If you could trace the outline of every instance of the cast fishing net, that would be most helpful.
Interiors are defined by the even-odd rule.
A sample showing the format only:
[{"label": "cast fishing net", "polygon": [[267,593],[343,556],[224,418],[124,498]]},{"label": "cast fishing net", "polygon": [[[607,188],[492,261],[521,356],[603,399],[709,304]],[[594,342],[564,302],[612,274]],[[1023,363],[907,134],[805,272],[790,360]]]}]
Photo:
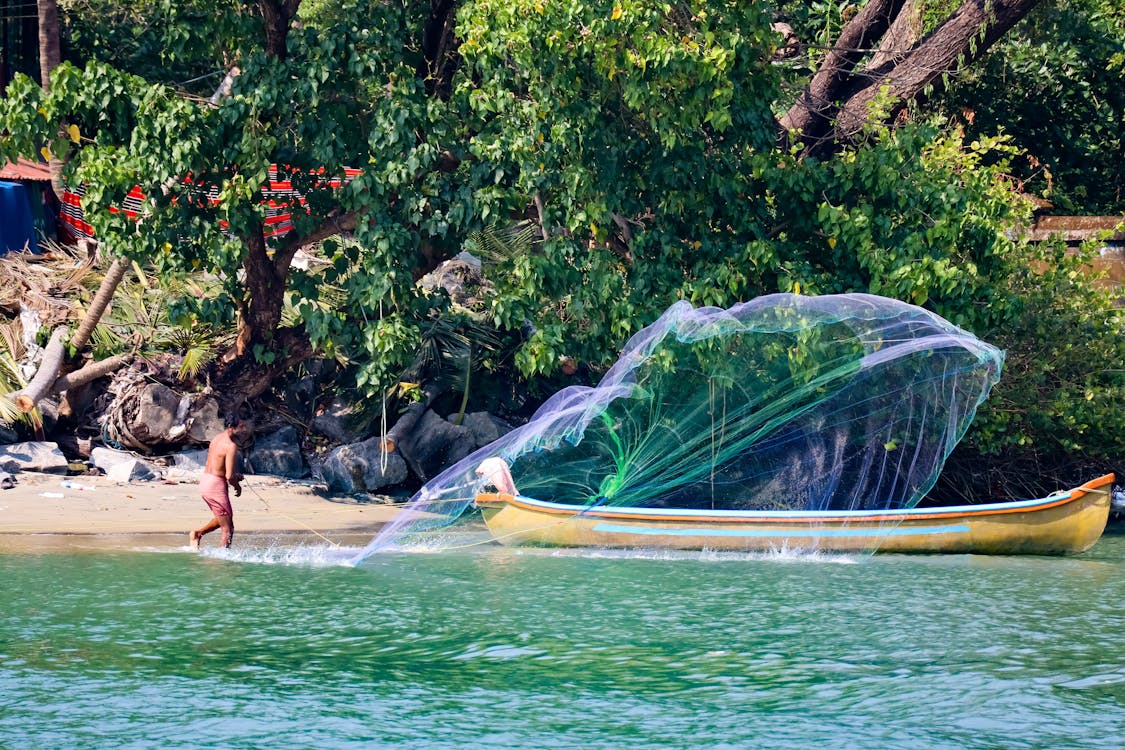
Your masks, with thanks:
[{"label": "cast fishing net", "polygon": [[449,468],[414,495],[407,513],[381,533],[358,559],[402,536],[446,525],[466,511],[485,482],[475,471],[486,458],[498,457],[506,461],[521,495],[587,507],[661,507],[730,510],[872,510],[913,507],[935,483],[944,462],[999,377],[1004,353],[923,308],[878,296],[858,294],[812,297],[777,293],[723,309],[675,303],[657,321],[634,336],[596,387],[567,387],[550,398],[527,424]]}]

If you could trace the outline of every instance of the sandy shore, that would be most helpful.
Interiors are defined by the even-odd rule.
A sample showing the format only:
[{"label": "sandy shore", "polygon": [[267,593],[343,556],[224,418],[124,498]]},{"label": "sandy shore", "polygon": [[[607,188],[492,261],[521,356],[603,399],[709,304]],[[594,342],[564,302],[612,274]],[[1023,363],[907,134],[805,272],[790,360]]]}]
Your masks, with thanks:
[{"label": "sandy shore", "polygon": [[[71,477],[20,472],[15,488],[0,491],[0,551],[29,551],[79,547],[130,548],[140,543],[152,546],[179,546],[185,544],[187,532],[204,524],[212,515],[200,498],[195,480],[177,479],[120,484],[101,477]],[[316,493],[313,485],[265,476],[249,476],[244,483],[242,497],[232,497],[237,544],[271,536],[292,535],[294,543],[330,541],[341,545],[362,545],[399,511],[397,506],[360,502],[346,497],[327,498]],[[204,546],[218,545],[219,531],[204,539]]]}]

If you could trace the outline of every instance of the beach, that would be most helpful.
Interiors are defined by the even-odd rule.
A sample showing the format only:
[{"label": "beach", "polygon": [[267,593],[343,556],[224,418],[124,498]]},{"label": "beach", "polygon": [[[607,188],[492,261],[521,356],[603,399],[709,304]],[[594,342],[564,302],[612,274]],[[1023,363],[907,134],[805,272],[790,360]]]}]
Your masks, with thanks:
[{"label": "beach", "polygon": [[[184,478],[118,483],[101,476],[66,476],[25,472],[16,475],[17,486],[0,492],[0,553],[71,548],[129,548],[138,546],[185,546],[188,531],[200,527],[212,516],[199,496],[197,479]],[[398,506],[318,494],[316,484],[270,476],[246,476],[241,497],[231,495],[236,533],[235,544],[258,542],[264,537],[285,535],[289,542],[317,541],[351,545],[364,544],[397,513]],[[219,531],[205,537],[203,547],[218,545]]]}]

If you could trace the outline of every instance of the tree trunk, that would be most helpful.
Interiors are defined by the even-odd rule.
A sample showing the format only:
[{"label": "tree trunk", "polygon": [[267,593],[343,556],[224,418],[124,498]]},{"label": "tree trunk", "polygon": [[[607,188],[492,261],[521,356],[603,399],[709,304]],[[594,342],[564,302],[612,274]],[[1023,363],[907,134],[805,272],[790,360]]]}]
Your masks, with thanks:
[{"label": "tree trunk", "polygon": [[[60,31],[57,0],[37,0],[39,49],[41,85],[45,92],[50,91],[50,77],[61,61]],[[48,163],[51,180],[52,189],[61,202],[64,191],[62,179],[62,161],[52,156]]]},{"label": "tree trunk", "polygon": [[27,387],[10,396],[22,413],[28,413],[33,411],[38,401],[46,395],[55,381],[60,368],[63,362],[65,353],[64,342],[68,329],[64,326],[59,326],[53,333],[44,351],[40,366],[35,375]]},{"label": "tree trunk", "polygon": [[449,53],[450,47],[453,40],[453,29],[455,20],[456,0],[430,0],[430,13],[422,33],[422,44],[423,60],[419,66],[418,75],[426,81],[427,91],[444,99],[449,93],[453,69],[450,60],[456,56]]},{"label": "tree trunk", "polygon": [[259,0],[258,5],[263,19],[265,38],[265,48],[267,55],[279,60],[284,60],[287,56],[287,37],[291,21],[295,16],[301,0]]},{"label": "tree trunk", "polygon": [[219,398],[221,414],[236,411],[247,401],[257,397],[269,390],[275,380],[290,368],[312,356],[313,350],[307,334],[302,327],[280,329],[274,332],[271,352],[274,356],[270,363],[259,362],[252,352],[226,362],[222,365],[214,383],[216,394]]},{"label": "tree trunk", "polygon": [[244,356],[251,352],[257,344],[270,347],[273,333],[280,323],[286,287],[286,272],[279,273],[273,260],[268,256],[260,224],[255,226],[251,234],[243,239],[248,249],[244,264],[247,301],[240,325],[237,356]]},{"label": "tree trunk", "polygon": [[50,77],[54,70],[61,63],[61,55],[57,0],[37,0],[39,48],[41,84],[44,91],[50,91]]},{"label": "tree trunk", "polygon": [[[892,107],[886,115],[891,122],[911,100],[921,95],[927,86],[942,86],[942,76],[952,75],[984,53],[998,39],[1043,0],[967,0],[929,35],[904,50],[898,44],[908,38],[917,12],[912,3],[901,0],[871,0],[847,25],[800,97],[779,121],[782,143],[793,137],[805,145],[805,154],[824,155],[853,140],[871,120],[871,104],[886,91],[892,98]],[[859,65],[886,36],[865,68]]]},{"label": "tree trunk", "polygon": [[131,266],[129,262],[121,258],[115,258],[106,273],[100,285],[82,322],[70,342],[73,349],[77,352],[85,346],[104,313],[124,275]]},{"label": "tree trunk", "polygon": [[857,78],[866,80],[866,84],[849,96],[839,110],[833,136],[840,140],[850,140],[859,134],[868,120],[870,105],[885,87],[895,103],[888,115],[892,119],[905,107],[908,101],[920,95],[928,85],[944,86],[944,78],[955,73],[980,56],[1017,22],[1027,15],[1042,0],[967,0],[957,11],[913,48],[899,63],[888,62],[881,68],[866,68]]},{"label": "tree trunk", "polygon": [[69,390],[93,381],[99,378],[110,374],[128,364],[132,359],[132,354],[118,355],[102,360],[90,363],[80,369],[57,378],[46,393],[56,393]]}]

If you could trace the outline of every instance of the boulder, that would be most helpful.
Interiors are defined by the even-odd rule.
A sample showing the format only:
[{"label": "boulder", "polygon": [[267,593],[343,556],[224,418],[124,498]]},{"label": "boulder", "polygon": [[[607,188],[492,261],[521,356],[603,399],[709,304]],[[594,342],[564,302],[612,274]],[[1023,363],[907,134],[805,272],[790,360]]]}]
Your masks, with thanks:
[{"label": "boulder", "polygon": [[151,464],[139,459],[134,459],[116,464],[105,472],[106,477],[112,481],[125,483],[133,481],[143,481],[156,480],[160,478],[160,474]]},{"label": "boulder", "polygon": [[267,474],[292,478],[300,478],[308,475],[309,471],[302,456],[299,435],[293,426],[286,426],[266,437],[258,439],[255,445],[248,455],[249,468],[256,474]]},{"label": "boulder", "polygon": [[486,412],[476,412],[466,415],[462,421],[462,425],[470,432],[477,448],[482,447],[491,443],[512,430],[512,426],[500,419]]},{"label": "boulder", "polygon": [[90,453],[90,459],[93,465],[103,470],[108,478],[114,481],[123,482],[138,480],[152,480],[160,478],[161,472],[156,466],[129,453],[102,447],[94,447]]},{"label": "boulder", "polygon": [[443,469],[469,455],[477,446],[475,439],[469,429],[463,425],[455,425],[431,411],[427,411],[410,432],[406,438],[401,441],[396,452],[401,452],[411,469],[420,480],[425,482],[437,475]]},{"label": "boulder", "polygon": [[138,399],[137,412],[129,427],[130,432],[140,440],[149,443],[158,443],[165,440],[172,428],[180,422],[177,415],[181,400],[179,395],[171,389],[158,383],[150,383],[143,391]]},{"label": "boulder", "polygon": [[191,479],[197,479],[203,474],[207,457],[207,450],[199,449],[180,451],[172,457],[173,462],[166,473],[170,476]]},{"label": "boulder", "polygon": [[361,442],[338,447],[330,453],[321,468],[325,482],[330,490],[347,493],[373,491],[401,483],[408,478],[408,469],[402,457],[397,452],[386,454],[385,459],[386,469],[383,468],[384,457],[381,452],[381,440],[377,436]]},{"label": "boulder", "polygon": [[330,405],[321,413],[315,416],[311,425],[312,431],[341,443],[351,443],[361,439],[367,434],[370,426],[370,420],[365,418],[356,406],[345,402],[339,399],[334,399]]},{"label": "boulder", "polygon": [[65,456],[55,443],[35,441],[0,446],[0,469],[13,473],[20,471],[28,471],[61,474],[66,474],[68,469],[68,462]]},{"label": "boulder", "polygon": [[188,436],[195,443],[206,444],[225,429],[224,422],[219,413],[219,406],[217,400],[210,398],[204,398],[192,405],[188,412]]},{"label": "boulder", "polygon": [[38,411],[42,422],[42,426],[45,433],[49,433],[54,429],[58,422],[59,414],[59,400],[57,396],[51,396],[39,400],[36,405]]}]

